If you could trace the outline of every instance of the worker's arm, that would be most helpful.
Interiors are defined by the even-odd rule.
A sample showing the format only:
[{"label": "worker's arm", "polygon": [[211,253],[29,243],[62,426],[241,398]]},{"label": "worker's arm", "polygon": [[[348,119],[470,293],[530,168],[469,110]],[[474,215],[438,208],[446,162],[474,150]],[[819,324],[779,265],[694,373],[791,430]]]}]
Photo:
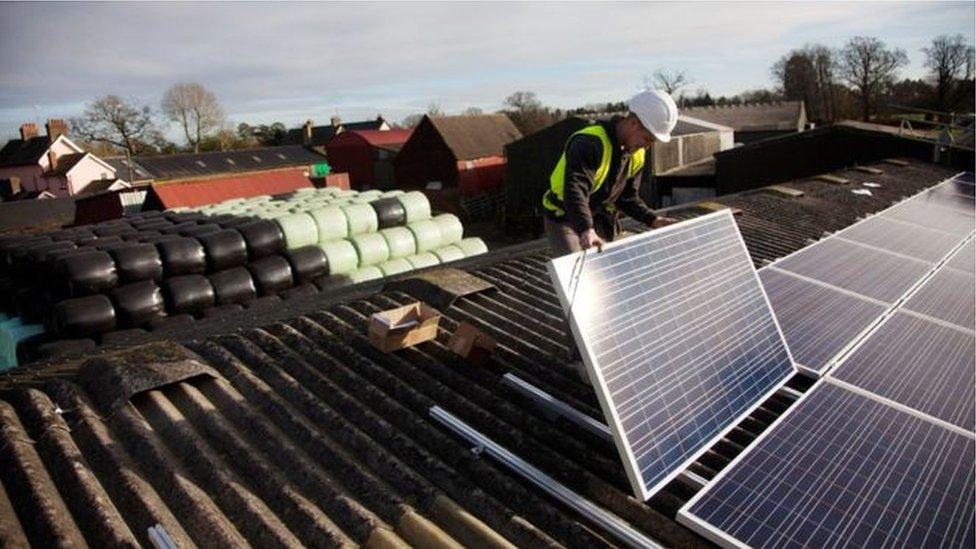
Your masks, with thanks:
[{"label": "worker's arm", "polygon": [[653,226],[657,216],[649,206],[640,198],[638,190],[643,172],[643,168],[625,182],[625,187],[617,199],[615,205],[628,216],[636,220],[649,226]]},{"label": "worker's arm", "polygon": [[578,135],[573,137],[567,145],[566,154],[566,164],[563,205],[567,222],[577,235],[581,235],[588,230],[593,228],[593,221],[589,203],[590,194],[593,186],[593,179],[602,158],[602,144],[598,137],[586,135]]}]

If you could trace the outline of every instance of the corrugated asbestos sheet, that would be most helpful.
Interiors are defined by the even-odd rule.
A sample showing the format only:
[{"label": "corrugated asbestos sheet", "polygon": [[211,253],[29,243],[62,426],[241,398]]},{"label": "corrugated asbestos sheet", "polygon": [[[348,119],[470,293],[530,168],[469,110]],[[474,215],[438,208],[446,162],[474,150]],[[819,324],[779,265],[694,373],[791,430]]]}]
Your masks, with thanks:
[{"label": "corrugated asbestos sheet", "polygon": [[[545,266],[549,253],[540,247],[516,254],[492,255],[468,271],[495,288],[441,303],[444,315],[437,340],[386,356],[372,348],[365,337],[367,320],[371,313],[429,297],[422,284],[401,284],[362,298],[308,311],[279,322],[207,335],[202,322],[193,342],[150,344],[83,361],[61,363],[6,376],[0,409],[0,545],[149,545],[149,528],[159,525],[178,546],[306,545],[441,546],[614,546],[618,541],[429,419],[429,408],[439,406],[641,532],[668,546],[703,546],[709,544],[674,521],[676,511],[697,489],[693,482],[678,479],[647,503],[634,500],[612,442],[542,409],[503,380],[512,373],[593,418],[602,420],[594,394],[567,363],[570,342]],[[762,191],[720,201],[744,210],[737,218],[757,264],[797,249],[830,228],[849,225],[862,210],[875,210],[950,175],[938,167],[915,165],[905,168],[886,167],[885,189],[868,198],[849,193],[852,187],[809,182],[791,184],[806,193],[797,199]],[[710,479],[794,401],[790,392],[776,394],[690,469],[698,476]],[[457,361],[446,346],[450,334],[464,320],[499,340],[496,358],[484,368]],[[702,211],[687,207],[679,213],[687,217]],[[804,391],[801,379],[790,386]]]}]

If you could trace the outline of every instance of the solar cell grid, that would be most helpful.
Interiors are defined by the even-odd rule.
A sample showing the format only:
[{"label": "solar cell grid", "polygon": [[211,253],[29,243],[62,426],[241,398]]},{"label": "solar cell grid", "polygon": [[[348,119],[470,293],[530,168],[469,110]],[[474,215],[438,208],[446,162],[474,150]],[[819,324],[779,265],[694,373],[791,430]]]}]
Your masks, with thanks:
[{"label": "solar cell grid", "polygon": [[601,253],[576,254],[553,260],[549,268],[565,309],[570,309],[572,328],[636,494],[646,499],[681,470],[788,378],[795,370],[731,214],[725,210],[611,244]]},{"label": "solar cell grid", "polygon": [[787,272],[771,267],[760,271],[760,277],[797,366],[818,375],[822,375],[832,359],[878,319],[887,309],[886,305],[850,294],[829,286],[805,280]]},{"label": "solar cell grid", "polygon": [[931,189],[918,199],[919,202],[924,203],[928,205],[950,209],[954,211],[972,216],[974,213],[974,201],[972,197],[961,195],[954,192],[948,188],[942,186]]},{"label": "solar cell grid", "polygon": [[971,332],[944,324],[940,324],[906,312],[897,311],[838,366],[830,372],[830,376],[969,431],[976,429],[976,401],[973,396],[976,385],[976,339]]},{"label": "solar cell grid", "polygon": [[942,268],[913,295],[908,300],[903,307],[910,310],[972,330],[976,330],[976,304],[973,299],[976,294],[976,279],[973,274],[946,266]]},{"label": "solar cell grid", "polygon": [[924,201],[912,199],[897,205],[885,211],[879,215],[914,223],[922,227],[944,231],[962,237],[967,236],[976,229],[976,217],[941,206],[929,204]]},{"label": "solar cell grid", "polygon": [[970,273],[976,272],[976,241],[972,240],[961,247],[946,264],[947,267],[964,271]]},{"label": "solar cell grid", "polygon": [[960,240],[958,236],[928,229],[906,222],[881,216],[874,216],[836,234],[839,238],[871,245],[885,250],[910,256],[919,259],[932,262],[940,261]]},{"label": "solar cell grid", "polygon": [[893,254],[865,245],[833,238],[829,238],[775,264],[777,268],[805,276],[875,299],[890,303],[894,303],[932,268],[931,263]]},{"label": "solar cell grid", "polygon": [[820,382],[795,407],[681,509],[678,520],[722,545],[765,547],[972,547],[974,543],[974,438],[944,428],[828,382]]}]

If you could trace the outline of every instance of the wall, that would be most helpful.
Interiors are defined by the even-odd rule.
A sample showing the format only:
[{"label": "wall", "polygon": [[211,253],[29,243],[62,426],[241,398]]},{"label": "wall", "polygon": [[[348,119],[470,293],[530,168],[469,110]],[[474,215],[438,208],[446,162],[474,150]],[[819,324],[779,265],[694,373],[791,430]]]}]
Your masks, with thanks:
[{"label": "wall", "polygon": [[486,191],[500,187],[504,184],[506,163],[505,157],[499,156],[493,156],[471,160],[457,162],[457,174],[458,188],[460,195],[466,197],[478,195]]},{"label": "wall", "polygon": [[37,165],[31,166],[13,166],[0,168],[0,179],[8,179],[12,177],[17,177],[20,179],[22,191],[29,192],[36,190],[39,184],[45,191],[47,187],[47,181],[42,177],[42,169]]},{"label": "wall", "polygon": [[114,178],[114,170],[110,169],[89,156],[85,158],[73,167],[68,176],[68,190],[71,195],[78,194],[84,192],[84,188],[92,182],[97,180]]},{"label": "wall", "polygon": [[394,160],[395,172],[397,184],[401,187],[417,187],[424,188],[429,181],[440,181],[444,187],[456,187],[458,178],[456,159],[436,130],[425,118],[410,137]]}]

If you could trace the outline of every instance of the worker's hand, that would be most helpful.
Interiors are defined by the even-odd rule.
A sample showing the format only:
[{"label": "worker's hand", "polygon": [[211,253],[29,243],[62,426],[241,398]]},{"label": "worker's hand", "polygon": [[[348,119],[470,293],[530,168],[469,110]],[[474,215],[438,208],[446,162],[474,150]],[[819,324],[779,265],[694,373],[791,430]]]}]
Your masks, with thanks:
[{"label": "worker's hand", "polygon": [[601,251],[605,243],[603,239],[599,237],[595,230],[591,228],[582,233],[579,238],[580,247],[585,250],[595,246],[599,252]]},{"label": "worker's hand", "polygon": [[680,220],[673,218],[662,216],[657,216],[654,220],[650,225],[652,229],[656,229],[672,224],[676,223]]}]

